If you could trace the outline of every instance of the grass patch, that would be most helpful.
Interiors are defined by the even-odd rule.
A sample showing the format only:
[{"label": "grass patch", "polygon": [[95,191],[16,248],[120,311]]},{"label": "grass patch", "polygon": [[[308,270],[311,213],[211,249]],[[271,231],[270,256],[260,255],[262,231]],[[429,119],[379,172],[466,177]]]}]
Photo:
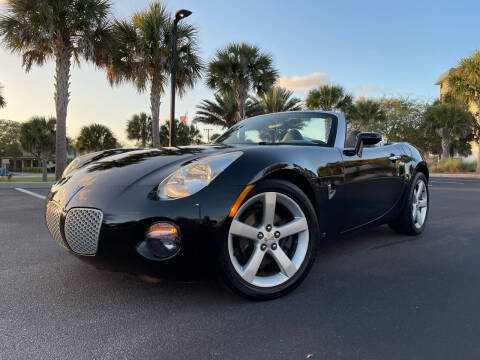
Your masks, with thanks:
[{"label": "grass patch", "polygon": [[429,162],[429,168],[430,172],[435,173],[444,173],[467,172],[475,172],[477,166],[476,162],[463,162],[462,159],[454,158],[445,159],[438,161]]},{"label": "grass patch", "polygon": [[[17,177],[13,176],[10,181],[11,182],[42,182],[42,178],[40,177]],[[8,182],[6,177],[0,177],[0,182]],[[47,181],[55,181],[55,177],[49,177],[48,176]]]}]

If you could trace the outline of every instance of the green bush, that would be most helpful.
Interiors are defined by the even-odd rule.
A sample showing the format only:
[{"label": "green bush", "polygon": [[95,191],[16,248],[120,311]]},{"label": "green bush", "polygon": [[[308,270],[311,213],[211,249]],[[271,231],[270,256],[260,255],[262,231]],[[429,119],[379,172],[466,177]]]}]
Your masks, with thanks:
[{"label": "green bush", "polygon": [[[23,169],[22,167],[22,172],[29,173],[42,173],[43,170],[42,167],[24,167]],[[48,172],[52,172],[52,170],[48,169]]]},{"label": "green bush", "polygon": [[476,171],[476,162],[463,162],[462,159],[456,158],[450,158],[444,159],[439,161],[429,162],[429,168],[430,172],[435,173],[444,173],[465,172],[472,172]]}]

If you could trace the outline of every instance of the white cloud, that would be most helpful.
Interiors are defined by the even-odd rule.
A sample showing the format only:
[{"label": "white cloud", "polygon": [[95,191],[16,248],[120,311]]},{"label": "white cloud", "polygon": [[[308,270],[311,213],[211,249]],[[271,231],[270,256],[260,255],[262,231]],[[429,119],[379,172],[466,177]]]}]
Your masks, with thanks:
[{"label": "white cloud", "polygon": [[284,77],[280,77],[277,81],[276,85],[282,87],[295,91],[300,91],[309,90],[312,88],[327,84],[328,83],[326,74],[321,72],[316,72],[309,75],[301,76]]},{"label": "white cloud", "polygon": [[362,93],[364,94],[368,94],[372,93],[380,91],[379,90],[378,88],[374,87],[357,86],[357,90]]}]

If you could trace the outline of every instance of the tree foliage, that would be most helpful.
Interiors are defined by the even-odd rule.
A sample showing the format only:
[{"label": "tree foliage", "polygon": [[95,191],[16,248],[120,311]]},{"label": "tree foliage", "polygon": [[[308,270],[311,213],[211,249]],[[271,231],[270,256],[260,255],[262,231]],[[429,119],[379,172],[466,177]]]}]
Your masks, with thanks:
[{"label": "tree foliage", "polygon": [[43,65],[50,60],[54,60],[56,64],[55,85],[55,97],[57,124],[56,155],[56,178],[60,177],[66,165],[66,121],[69,98],[69,88],[70,68],[72,57],[79,66],[81,57],[88,61],[92,60],[99,64],[104,60],[109,51],[110,34],[109,27],[110,1],[103,0],[7,0],[6,12],[0,18],[0,34],[3,38],[3,44],[14,53],[22,55],[23,65],[28,73],[33,64]]},{"label": "tree foliage", "polygon": [[232,93],[237,103],[236,122],[243,120],[246,116],[246,104],[249,92],[253,92],[260,95],[268,91],[278,77],[278,73],[273,64],[273,60],[272,56],[261,51],[259,47],[251,45],[247,43],[232,43],[223,48],[218,50],[215,57],[208,65],[207,84],[209,87],[225,94]]},{"label": "tree foliage", "polygon": [[3,86],[0,85],[0,108],[2,108],[6,106],[6,101],[3,95],[2,96],[2,92]]},{"label": "tree foliage", "polygon": [[284,88],[273,86],[267,91],[260,95],[256,100],[256,105],[258,106],[261,113],[270,113],[290,111],[297,111],[302,109],[302,100],[293,96],[293,91]]},{"label": "tree foliage", "polygon": [[379,100],[386,119],[371,131],[376,131],[381,133],[386,141],[397,142],[408,142],[420,149],[424,153],[430,152],[435,154],[440,152],[440,139],[437,134],[425,125],[424,113],[427,106],[428,105],[420,101],[406,97],[384,97]]},{"label": "tree foliage", "polygon": [[[154,0],[146,10],[135,12],[129,21],[114,21],[113,32],[114,46],[109,60],[106,65],[108,78],[111,84],[118,84],[125,81],[133,82],[141,93],[149,88],[152,119],[153,147],[159,147],[159,120],[160,98],[168,81],[172,64],[172,16],[160,2]],[[203,67],[202,62],[198,54],[197,31],[195,27],[182,21],[178,23],[178,29],[176,75],[176,86],[180,95],[193,86],[200,77]]]},{"label": "tree foliage", "polygon": [[91,152],[115,148],[117,145],[117,141],[112,132],[109,128],[103,125],[97,124],[93,124],[91,125],[82,127],[80,133],[76,141],[76,148],[81,152]]},{"label": "tree foliage", "polygon": [[[175,118],[176,139],[176,146],[184,146],[188,145],[201,144],[202,140],[200,132],[194,125],[187,125]],[[167,122],[160,127],[160,134],[161,146],[168,146],[169,142],[169,123]]]},{"label": "tree foliage", "polygon": [[[197,111],[194,120],[196,122],[219,126],[223,128],[229,128],[237,122],[237,113],[238,109],[237,102],[234,96],[231,92],[223,93],[214,93],[215,101],[207,100],[203,100],[197,107]],[[246,100],[246,117],[254,116],[263,112],[254,100],[250,98]]]},{"label": "tree foliage", "polygon": [[448,158],[450,155],[452,141],[458,141],[462,143],[466,143],[472,140],[477,127],[477,122],[464,104],[453,102],[437,101],[427,108],[425,114],[425,126],[435,131],[441,137],[442,153],[442,158]]},{"label": "tree foliage", "polygon": [[316,89],[309,90],[306,100],[306,108],[313,110],[336,111],[341,111],[347,115],[353,103],[353,98],[351,94],[348,94],[344,88],[338,85],[323,85]]},{"label": "tree foliage", "polygon": [[362,131],[378,131],[378,129],[382,129],[386,126],[384,124],[386,119],[385,112],[380,102],[376,100],[364,98],[361,98],[356,101],[354,105],[349,110],[352,127]]},{"label": "tree foliage", "polygon": [[475,103],[480,110],[480,50],[477,50],[469,57],[461,59],[458,65],[449,76],[448,80],[451,94],[458,99],[467,104],[471,103]]},{"label": "tree foliage", "polygon": [[142,147],[145,148],[147,145],[150,146],[152,145],[152,118],[143,112],[138,114],[133,115],[132,118],[128,121],[126,130],[128,139],[132,140],[136,140],[140,142]]},{"label": "tree foliage", "polygon": [[10,156],[14,157],[22,155],[19,141],[20,129],[21,125],[17,122],[9,120],[0,120],[0,156]]},{"label": "tree foliage", "polygon": [[47,119],[43,117],[34,117],[20,126],[19,138],[22,148],[36,156],[42,162],[43,174],[43,181],[47,181],[47,161],[50,156],[55,153],[56,120],[55,118],[51,118]]},{"label": "tree foliage", "polygon": [[[459,100],[469,105],[473,103],[476,105],[476,114],[474,114],[477,120],[477,124],[480,123],[480,50],[476,50],[471,56],[460,60],[459,64],[450,75],[448,80],[451,94]],[[480,171],[480,151],[478,151],[477,158],[477,171]],[[477,144],[480,148],[480,137],[475,134]]]}]

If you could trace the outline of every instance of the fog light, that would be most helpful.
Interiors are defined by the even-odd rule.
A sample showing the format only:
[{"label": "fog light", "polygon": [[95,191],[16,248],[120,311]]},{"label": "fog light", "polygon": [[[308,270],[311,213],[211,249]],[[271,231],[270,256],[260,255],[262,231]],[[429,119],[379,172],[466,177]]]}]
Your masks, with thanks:
[{"label": "fog light", "polygon": [[137,251],[143,256],[152,260],[166,260],[171,258],[179,252],[181,248],[181,243],[180,232],[177,226],[169,222],[159,222],[151,225],[146,231],[145,240],[140,243],[137,247]]}]

